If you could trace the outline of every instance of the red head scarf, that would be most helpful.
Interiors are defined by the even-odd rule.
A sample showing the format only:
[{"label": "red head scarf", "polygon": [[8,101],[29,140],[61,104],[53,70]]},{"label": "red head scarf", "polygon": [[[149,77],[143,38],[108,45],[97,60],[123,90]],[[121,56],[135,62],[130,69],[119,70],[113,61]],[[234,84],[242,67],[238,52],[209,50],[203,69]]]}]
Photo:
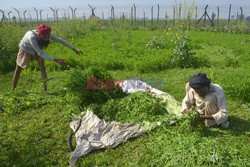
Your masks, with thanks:
[{"label": "red head scarf", "polygon": [[50,35],[51,29],[48,25],[44,24],[42,24],[37,27],[37,31],[38,35]]}]

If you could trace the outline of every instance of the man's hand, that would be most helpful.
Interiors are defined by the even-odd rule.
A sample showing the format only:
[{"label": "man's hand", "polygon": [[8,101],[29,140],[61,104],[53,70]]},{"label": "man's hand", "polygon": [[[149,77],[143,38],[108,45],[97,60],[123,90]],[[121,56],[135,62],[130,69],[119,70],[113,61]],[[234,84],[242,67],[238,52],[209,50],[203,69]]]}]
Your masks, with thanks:
[{"label": "man's hand", "polygon": [[191,125],[195,125],[199,122],[203,120],[204,120],[203,115],[202,115],[198,113],[195,118],[191,121]]},{"label": "man's hand", "polygon": [[83,55],[83,52],[74,48],[73,49],[73,50],[76,54],[81,55]]},{"label": "man's hand", "polygon": [[67,64],[64,59],[54,59],[54,61],[63,66],[67,65]]}]

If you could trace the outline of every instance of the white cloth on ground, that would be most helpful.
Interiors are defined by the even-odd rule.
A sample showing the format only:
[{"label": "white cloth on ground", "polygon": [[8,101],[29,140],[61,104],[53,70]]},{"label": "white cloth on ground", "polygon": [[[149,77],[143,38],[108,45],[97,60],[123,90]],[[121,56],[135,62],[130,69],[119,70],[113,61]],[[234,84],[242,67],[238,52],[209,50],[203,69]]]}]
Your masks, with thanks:
[{"label": "white cloth on ground", "polygon": [[[121,123],[113,121],[111,122],[105,122],[107,121],[101,119],[91,111],[89,109],[86,114],[82,119],[82,121],[81,125],[79,129],[76,133],[76,138],[77,146],[70,158],[70,166],[73,166],[76,162],[78,158],[83,156],[87,154],[93,150],[98,149],[109,147],[113,148],[117,146],[119,144],[123,142],[125,142],[130,138],[136,137],[143,134],[146,130],[138,124],[136,123]],[[74,121],[70,123],[70,127],[75,131],[78,125],[79,121]]]},{"label": "white cloth on ground", "polygon": [[[77,159],[89,153],[93,150],[100,149],[108,147],[114,148],[119,144],[126,141],[130,138],[136,137],[141,135],[146,132],[162,124],[159,122],[151,123],[147,122],[137,123],[122,123],[113,121],[111,122],[107,122],[101,119],[91,111],[87,110],[86,114],[87,115],[83,116],[81,125],[75,135],[76,137],[77,147],[73,152],[70,158],[70,166],[73,166],[77,161]],[[163,100],[167,102],[168,106],[166,106],[168,113],[175,114],[178,118],[178,116],[182,116],[181,112],[182,108],[181,104],[177,101],[170,95],[160,90],[154,88],[137,78],[135,82],[134,78],[133,80],[126,80],[122,83],[118,83],[122,88],[124,92],[132,93],[137,92],[148,92],[154,96]],[[70,126],[74,132],[77,128],[79,124],[79,120],[70,122]],[[144,87],[141,85],[146,85]]]}]

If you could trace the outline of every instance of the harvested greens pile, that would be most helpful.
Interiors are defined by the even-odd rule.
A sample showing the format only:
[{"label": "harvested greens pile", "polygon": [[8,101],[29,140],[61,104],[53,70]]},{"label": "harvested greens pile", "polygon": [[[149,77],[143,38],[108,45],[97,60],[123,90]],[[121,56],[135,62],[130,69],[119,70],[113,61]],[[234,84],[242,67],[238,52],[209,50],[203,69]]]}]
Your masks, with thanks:
[{"label": "harvested greens pile", "polygon": [[[125,93],[120,89],[86,89],[87,85],[86,78],[91,77],[102,79],[105,83],[108,78],[112,78],[110,74],[103,69],[97,68],[89,68],[81,71],[77,70],[71,71],[70,77],[67,81],[68,90],[79,98],[82,102],[81,104],[84,109],[91,108],[95,114],[104,119],[108,121],[131,122],[139,122],[146,121],[153,122],[161,120],[166,119],[166,117],[176,117],[176,115],[173,116],[174,111],[179,111],[181,106],[179,104],[175,99],[167,95],[162,98],[157,98],[146,92],[140,92],[129,94]],[[94,84],[98,84],[96,81]]]},{"label": "harvested greens pile", "polygon": [[130,94],[123,98],[113,99],[112,99],[108,101],[104,104],[93,107],[95,113],[106,120],[111,121],[113,120],[121,122],[129,122],[154,121],[158,119],[163,116],[168,114],[168,112],[166,108],[167,103],[161,101],[161,100],[154,97],[148,93],[138,92],[136,93]]}]

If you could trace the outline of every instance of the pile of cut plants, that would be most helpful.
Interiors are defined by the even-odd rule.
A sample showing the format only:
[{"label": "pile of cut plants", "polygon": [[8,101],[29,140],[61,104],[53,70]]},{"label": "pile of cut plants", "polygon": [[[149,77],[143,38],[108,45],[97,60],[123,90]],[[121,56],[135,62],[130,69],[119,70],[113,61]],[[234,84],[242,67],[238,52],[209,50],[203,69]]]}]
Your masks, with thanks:
[{"label": "pile of cut plants", "polygon": [[[173,121],[173,119],[179,119],[171,110],[180,110],[181,106],[174,98],[161,98],[154,96],[148,92],[137,92],[129,94],[122,91],[122,89],[116,89],[116,85],[113,89],[87,89],[88,84],[86,78],[90,78],[89,77],[102,79],[104,83],[112,77],[105,69],[93,67],[91,67],[84,70],[74,70],[69,72],[70,77],[65,80],[65,87],[69,94],[72,94],[81,100],[81,106],[84,111],[91,109],[99,117],[107,121],[116,121],[125,123],[140,122],[156,122],[169,120]],[[97,80],[91,84],[95,85],[99,85]],[[118,83],[112,83],[115,85]],[[78,113],[74,113],[75,115]]]}]

